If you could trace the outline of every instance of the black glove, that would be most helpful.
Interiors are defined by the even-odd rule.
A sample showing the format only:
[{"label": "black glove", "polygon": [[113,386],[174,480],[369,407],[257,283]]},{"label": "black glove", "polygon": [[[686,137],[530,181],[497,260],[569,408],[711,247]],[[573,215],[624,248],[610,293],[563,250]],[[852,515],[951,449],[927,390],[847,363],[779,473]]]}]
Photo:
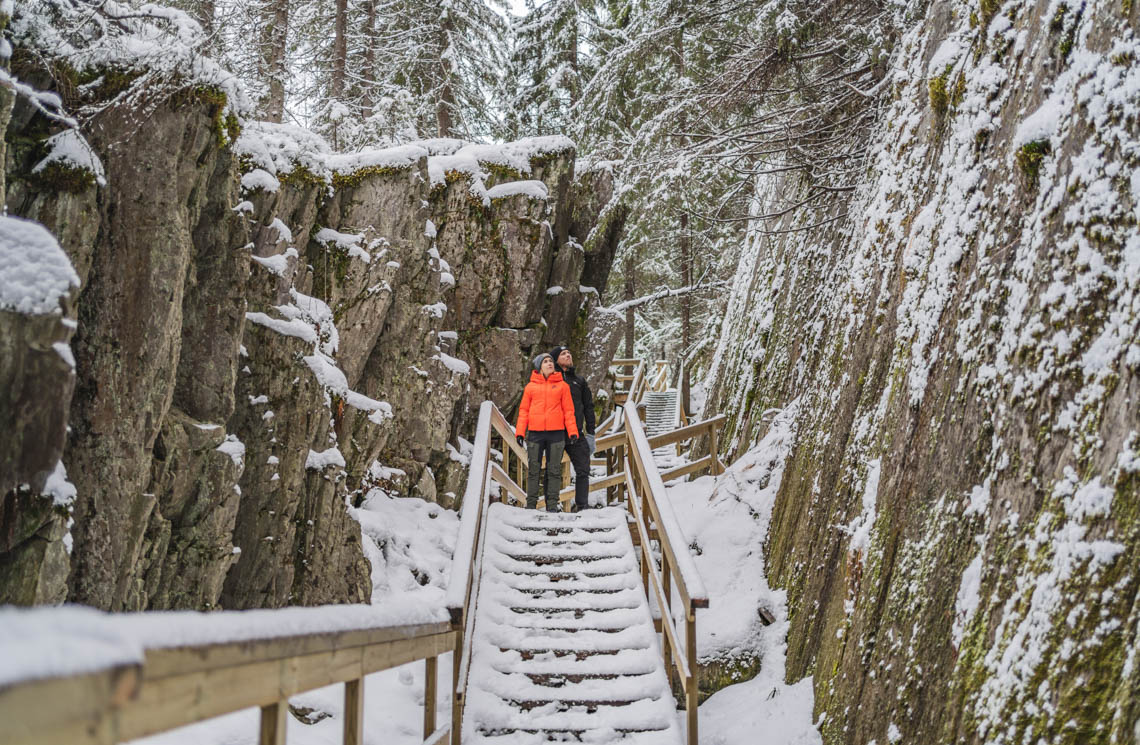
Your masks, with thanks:
[{"label": "black glove", "polygon": [[525,447],[525,439],[523,435],[516,435],[516,440],[519,446],[524,447]]},{"label": "black glove", "polygon": [[579,436],[575,434],[576,435],[571,435],[569,439],[570,444],[576,444],[579,440]]}]

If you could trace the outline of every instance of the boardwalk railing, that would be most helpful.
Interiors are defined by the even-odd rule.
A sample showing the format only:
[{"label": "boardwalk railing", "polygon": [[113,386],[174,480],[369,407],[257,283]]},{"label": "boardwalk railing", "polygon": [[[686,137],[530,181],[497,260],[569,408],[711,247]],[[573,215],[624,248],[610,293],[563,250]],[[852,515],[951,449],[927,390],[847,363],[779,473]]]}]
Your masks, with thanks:
[{"label": "boardwalk railing", "polygon": [[[664,482],[653,461],[651,444],[631,402],[626,402],[627,454],[625,461],[625,485],[628,491],[627,507],[632,517],[641,554],[640,561],[643,585],[648,596],[655,600],[661,614],[663,638],[662,647],[666,670],[671,679],[675,670],[685,696],[688,744],[698,744],[698,690],[697,673],[696,608],[708,608],[708,596],[688,549],[687,541],[665,496]],[[660,566],[654,552],[654,540],[660,553]],[[675,611],[681,614],[680,625],[674,615]]]},{"label": "boardwalk railing", "polygon": [[[457,636],[447,621],[426,624],[389,626],[172,647],[146,650],[141,664],[119,665],[71,676],[29,680],[0,687],[0,719],[4,724],[0,741],[14,745],[109,745],[159,733],[250,707],[261,707],[259,745],[284,745],[289,696],[336,683],[345,683],[344,744],[363,744],[363,676],[421,659],[426,659],[424,741],[436,743],[448,730],[436,731],[435,715],[438,655],[456,650]],[[206,625],[214,614],[203,614]]]},{"label": "boardwalk railing", "polygon": [[644,361],[635,359],[616,359],[610,366],[626,372],[616,373],[614,377],[616,383],[624,384],[622,388],[615,390],[614,397],[615,405],[621,405],[628,401],[639,402],[645,390],[647,370]]}]

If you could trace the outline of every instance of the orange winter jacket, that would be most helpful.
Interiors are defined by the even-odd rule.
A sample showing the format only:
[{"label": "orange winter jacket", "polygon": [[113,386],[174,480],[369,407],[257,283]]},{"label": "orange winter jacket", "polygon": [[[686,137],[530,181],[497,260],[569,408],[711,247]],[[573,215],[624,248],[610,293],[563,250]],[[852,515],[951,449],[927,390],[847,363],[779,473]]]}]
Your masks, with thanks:
[{"label": "orange winter jacket", "polygon": [[570,435],[578,436],[574,407],[570,388],[563,379],[561,373],[556,371],[546,379],[538,372],[532,372],[530,380],[525,387],[519,410],[516,427],[516,435],[525,436],[528,430],[543,431],[564,430]]}]

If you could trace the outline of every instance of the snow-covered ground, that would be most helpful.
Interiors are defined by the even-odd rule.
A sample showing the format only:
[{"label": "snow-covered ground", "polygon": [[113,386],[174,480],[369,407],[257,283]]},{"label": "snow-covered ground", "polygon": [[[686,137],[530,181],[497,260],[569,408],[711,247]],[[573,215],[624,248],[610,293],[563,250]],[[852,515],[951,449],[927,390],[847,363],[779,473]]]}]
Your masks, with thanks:
[{"label": "snow-covered ground", "polygon": [[[700,708],[700,740],[703,745],[752,745],[760,740],[779,745],[822,745],[822,739],[813,722],[813,691],[810,678],[789,685],[785,683],[786,636],[788,628],[785,591],[769,588],[764,569],[763,543],[766,537],[774,499],[781,482],[785,462],[794,440],[793,424],[797,407],[794,402],[775,417],[765,438],[718,477],[703,476],[690,482],[676,481],[667,485],[667,494],[678,521],[697,553],[694,558],[710,598],[709,608],[697,612],[699,656],[727,658],[757,652],[762,660],[761,670],[754,679],[726,687],[709,698]],[[775,617],[775,623],[764,627],[757,611],[763,607]]]}]

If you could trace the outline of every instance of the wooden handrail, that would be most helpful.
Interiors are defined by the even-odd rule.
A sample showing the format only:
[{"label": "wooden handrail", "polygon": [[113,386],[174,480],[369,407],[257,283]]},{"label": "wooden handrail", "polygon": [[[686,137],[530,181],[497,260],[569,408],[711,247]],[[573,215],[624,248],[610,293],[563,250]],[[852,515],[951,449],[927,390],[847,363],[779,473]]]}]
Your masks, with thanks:
[{"label": "wooden handrail", "polygon": [[[652,451],[640,420],[631,414],[632,404],[626,404],[627,430],[630,439],[629,448],[630,459],[641,478],[645,480],[645,497],[648,501],[649,514],[663,536],[661,546],[670,563],[679,572],[677,589],[685,602],[690,608],[707,607],[708,598],[698,572],[687,549],[687,541],[668,502],[664,500],[664,484],[652,459]],[[673,546],[677,543],[684,547],[684,551],[674,552]]]},{"label": "wooden handrail", "polygon": [[[666,445],[696,437],[707,432],[711,433],[723,425],[726,420],[725,415],[721,414],[707,420],[703,420],[668,432],[652,436],[648,438],[651,449],[655,449]],[[597,438],[595,452],[601,452],[625,444],[626,435],[625,430]]]},{"label": "wooden handrail", "polygon": [[[261,742],[284,742],[283,728],[288,696],[336,683],[346,683],[345,740],[361,743],[363,715],[361,682],[366,675],[421,659],[429,659],[424,702],[434,708],[425,714],[425,740],[440,733],[435,730],[433,663],[438,655],[456,650],[456,635],[448,621],[414,625],[393,625],[337,632],[322,632],[145,650],[141,664],[116,666],[90,673],[16,683],[0,689],[0,720],[5,721],[3,741],[15,745],[72,745],[80,743],[107,745],[148,736],[250,707],[262,707]],[[127,616],[109,622],[129,624],[135,620]]]},{"label": "wooden handrail", "polygon": [[[641,555],[642,577],[646,593],[656,598],[660,610],[664,643],[662,648],[668,675],[675,667],[685,696],[688,745],[698,745],[698,699],[696,633],[696,609],[708,607],[708,596],[699,573],[688,550],[688,543],[666,498],[664,484],[652,458],[652,449],[633,401],[625,403],[625,470],[628,508],[635,526]],[[683,605],[685,632],[685,644],[681,645],[672,610],[674,587]],[[660,570],[651,544],[655,528],[661,557]],[[715,451],[710,457],[715,462]]]}]

